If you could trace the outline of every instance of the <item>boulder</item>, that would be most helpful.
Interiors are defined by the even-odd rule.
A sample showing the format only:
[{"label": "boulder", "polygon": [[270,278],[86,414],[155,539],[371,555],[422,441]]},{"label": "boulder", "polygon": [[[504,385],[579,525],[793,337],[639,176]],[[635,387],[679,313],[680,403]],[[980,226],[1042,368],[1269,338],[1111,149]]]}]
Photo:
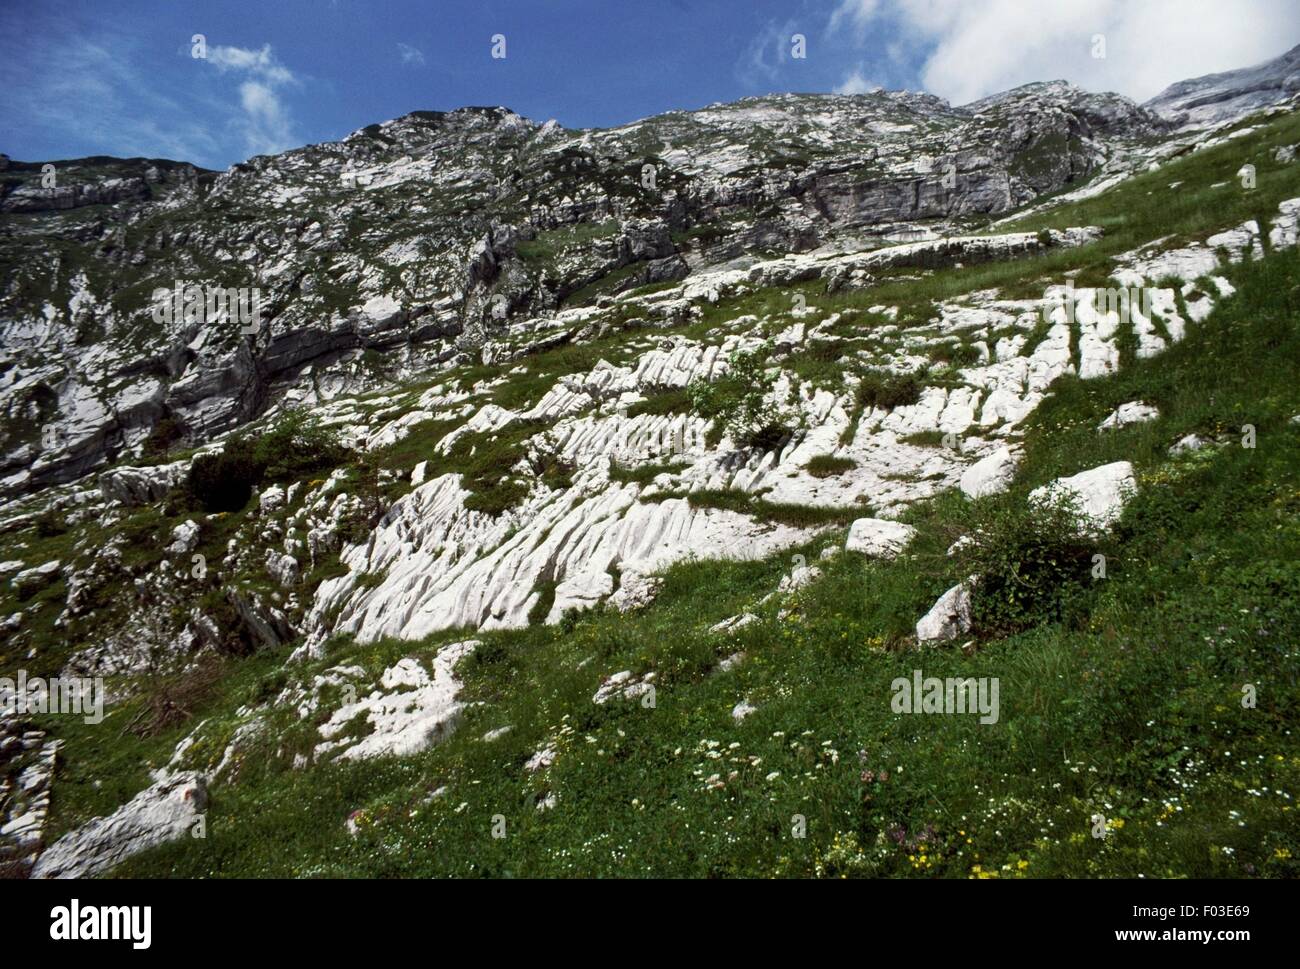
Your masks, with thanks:
[{"label": "boulder", "polygon": [[51,560],[37,566],[18,572],[10,581],[11,587],[21,595],[30,594],[52,583],[57,578],[61,564],[59,560]]},{"label": "boulder", "polygon": [[972,623],[971,608],[971,590],[976,580],[972,577],[946,591],[935,603],[931,609],[916,625],[916,635],[919,642],[935,642],[948,640],[969,631]]},{"label": "boulder", "polygon": [[285,490],[277,485],[269,485],[258,497],[259,512],[263,515],[271,514],[283,507],[285,500]]},{"label": "boulder", "polygon": [[108,816],[97,818],[63,836],[39,857],[32,874],[37,878],[85,878],[107,871],[131,856],[154,846],[186,836],[201,817],[208,801],[204,777],[191,771],[172,774],[163,773],[155,783]]},{"label": "boulder", "polygon": [[1185,436],[1170,447],[1169,452],[1172,455],[1177,455],[1189,452],[1200,450],[1206,446],[1209,442],[1205,439],[1193,433]]},{"label": "boulder", "polygon": [[975,463],[964,472],[960,480],[960,488],[967,497],[974,499],[1006,491],[1014,477],[1018,461],[1017,455],[1007,446],[1003,446]]},{"label": "boulder", "polygon": [[662,578],[646,573],[634,565],[626,564],[622,569],[619,588],[609,599],[610,603],[621,612],[629,612],[646,606],[655,598],[662,584]]},{"label": "boulder", "polygon": [[[459,724],[464,707],[459,698],[461,684],[455,675],[456,664],[481,644],[476,639],[443,646],[434,657],[432,675],[417,658],[405,657],[384,672],[378,687],[365,698],[339,707],[319,729],[323,741],[315,749],[316,758],[336,754],[340,759],[360,760],[384,756],[409,756],[450,735]],[[359,740],[349,732],[349,723],[364,715],[371,731]]]},{"label": "boulder", "polygon": [[800,590],[820,578],[822,573],[820,569],[814,566],[799,566],[781,580],[777,590],[779,594],[788,594]]},{"label": "boulder", "polygon": [[189,462],[181,461],[170,464],[145,467],[123,467],[108,470],[99,476],[99,487],[105,498],[130,507],[160,501],[174,488],[180,485],[188,474]]},{"label": "boulder", "polygon": [[1131,463],[1123,461],[1101,466],[1067,477],[1057,479],[1031,492],[1029,497],[1030,503],[1046,501],[1058,496],[1069,496],[1073,498],[1088,530],[1094,532],[1107,530],[1117,521],[1127,499],[1136,491],[1137,483]]},{"label": "boulder", "polygon": [[752,613],[743,613],[743,614],[726,619],[709,628],[711,633],[725,633],[730,634],[759,621],[759,617]]},{"label": "boulder", "polygon": [[732,719],[738,723],[742,721],[751,714],[757,711],[757,707],[749,703],[748,700],[742,700],[733,707],[731,713]]},{"label": "boulder", "polygon": [[1159,410],[1155,407],[1139,401],[1124,403],[1105,419],[1098,427],[1098,431],[1118,428],[1138,423],[1153,421],[1159,417]]},{"label": "boulder", "polygon": [[290,588],[298,583],[300,575],[300,565],[294,557],[286,553],[280,553],[273,549],[266,549],[266,568],[269,574],[284,588]]},{"label": "boulder", "polygon": [[172,542],[167,546],[166,551],[173,554],[183,554],[191,551],[197,546],[200,530],[198,523],[192,520],[188,520],[176,526],[172,532]]},{"label": "boulder", "polygon": [[891,559],[897,556],[916,534],[916,529],[909,525],[884,519],[864,518],[854,521],[851,525],[845,547],[846,551],[861,553],[870,557]]}]

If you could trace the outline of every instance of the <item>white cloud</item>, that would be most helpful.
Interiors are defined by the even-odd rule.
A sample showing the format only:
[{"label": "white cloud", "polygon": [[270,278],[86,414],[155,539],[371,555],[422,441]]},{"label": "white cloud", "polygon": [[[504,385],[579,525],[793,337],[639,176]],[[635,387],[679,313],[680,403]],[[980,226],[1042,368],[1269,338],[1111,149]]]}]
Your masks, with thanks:
[{"label": "white cloud", "polygon": [[849,74],[842,83],[833,90],[835,94],[859,94],[868,93],[882,89],[882,85],[876,83],[866,78],[859,67]]},{"label": "white cloud", "polygon": [[247,119],[244,135],[250,151],[254,154],[265,154],[274,153],[294,144],[293,125],[283,104],[272,90],[265,84],[258,81],[245,81],[240,86],[241,104]]},{"label": "white cloud", "polygon": [[242,114],[234,121],[244,141],[245,149],[251,154],[273,154],[300,144],[289,110],[274,89],[280,86],[300,83],[292,71],[277,61],[269,44],[255,50],[229,46],[217,46],[209,49],[205,60],[223,73],[234,72],[248,76],[239,84],[239,101]]},{"label": "white cloud", "polygon": [[231,70],[241,71],[253,74],[272,84],[279,84],[296,82],[296,78],[290,70],[276,61],[269,43],[257,51],[229,46],[217,46],[208,51],[207,60],[222,71]]},{"label": "white cloud", "polygon": [[755,37],[742,56],[737,66],[737,76],[748,84],[775,81],[784,66],[791,61],[795,35],[801,32],[799,27],[793,20],[783,23],[769,22]]},{"label": "white cloud", "polygon": [[425,64],[425,58],[423,52],[411,45],[405,43],[399,42],[397,46],[399,52],[401,63],[405,65],[422,66]]},{"label": "white cloud", "polygon": [[0,128],[10,130],[20,127],[49,142],[72,141],[88,154],[163,157],[211,165],[222,149],[210,126],[195,115],[189,105],[175,99],[169,91],[135,69],[143,56],[138,41],[130,37],[100,36],[93,39],[34,37],[24,39],[26,60],[0,56],[0,87],[9,92]]},{"label": "white cloud", "polygon": [[851,28],[861,39],[879,10],[879,0],[843,0],[832,14],[829,26],[830,30],[837,31],[847,26]]},{"label": "white cloud", "polygon": [[[1090,90],[1113,90],[1143,101],[1177,80],[1248,66],[1279,55],[1300,38],[1294,0],[987,0],[842,0],[829,19],[828,31],[862,42],[869,30],[891,29],[920,63],[919,74],[925,89],[960,104],[1032,81],[1064,78]],[[1093,57],[1095,36],[1105,37],[1105,58]]]}]

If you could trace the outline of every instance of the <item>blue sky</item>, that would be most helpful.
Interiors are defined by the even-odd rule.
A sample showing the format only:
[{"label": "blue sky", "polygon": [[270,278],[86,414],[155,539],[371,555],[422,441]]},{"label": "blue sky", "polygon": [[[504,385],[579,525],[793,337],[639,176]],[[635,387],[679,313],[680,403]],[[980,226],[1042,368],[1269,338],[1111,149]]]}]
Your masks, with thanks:
[{"label": "blue sky", "polygon": [[[1092,90],[1116,90],[1143,100],[1177,79],[1264,61],[1300,42],[1300,0],[122,0],[0,0],[0,150],[19,160],[48,160],[98,154],[173,157],[220,169],[255,154],[340,138],[359,127],[414,111],[500,103],[541,122],[552,117],[569,127],[609,126],[660,112],[777,91],[854,93],[880,86],[930,91],[959,103],[1030,81],[1064,77]],[[506,36],[506,58],[490,56],[495,34]],[[806,37],[806,58],[792,57],[792,35]],[[192,35],[205,35],[205,58],[192,57]],[[1098,35],[1105,37],[1105,58],[1095,57]]]}]

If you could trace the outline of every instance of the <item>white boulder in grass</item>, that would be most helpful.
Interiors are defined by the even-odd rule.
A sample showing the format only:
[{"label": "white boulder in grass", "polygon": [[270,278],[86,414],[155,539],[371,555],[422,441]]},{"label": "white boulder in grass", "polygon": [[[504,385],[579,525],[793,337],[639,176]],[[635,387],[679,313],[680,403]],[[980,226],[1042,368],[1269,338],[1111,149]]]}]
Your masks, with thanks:
[{"label": "white boulder in grass", "polygon": [[61,565],[60,560],[51,560],[37,566],[26,569],[17,573],[10,581],[10,586],[15,590],[21,593],[25,593],[42,588],[54,582],[58,575]]},{"label": "white boulder in grass", "polygon": [[1013,480],[1019,458],[1008,446],[1003,446],[974,464],[965,471],[960,480],[961,491],[968,497],[974,499],[1006,491]]},{"label": "white boulder in grass", "polygon": [[88,878],[113,867],[135,854],[160,844],[190,835],[208,806],[205,778],[193,772],[169,773],[164,771],[156,775],[153,785],[141,792],[110,815],[99,817],[64,835],[40,856],[32,872],[33,878]]},{"label": "white boulder in grass", "polygon": [[741,700],[732,708],[731,715],[734,721],[738,723],[753,713],[757,711],[757,708],[746,700]]},{"label": "white boulder in grass", "polygon": [[897,556],[915,536],[917,530],[911,526],[895,521],[872,518],[863,518],[854,521],[851,525],[845,547],[846,551],[861,553],[871,557],[891,559]]},{"label": "white boulder in grass", "polygon": [[1172,456],[1200,450],[1208,444],[1207,440],[1193,433],[1185,436],[1170,447],[1169,452]]},{"label": "white boulder in grass", "polygon": [[1153,421],[1159,417],[1159,410],[1155,406],[1139,401],[1124,403],[1104,420],[1098,427],[1098,432],[1127,426],[1133,424]]},{"label": "white boulder in grass", "polygon": [[710,633],[720,633],[731,634],[752,624],[760,621],[759,616],[752,613],[744,613],[721,621],[710,628]]},{"label": "white boulder in grass", "polygon": [[1127,500],[1136,491],[1137,483],[1131,462],[1121,461],[1097,467],[1068,477],[1059,478],[1032,491],[1028,500],[1033,503],[1049,501],[1059,496],[1072,497],[1088,531],[1103,531],[1113,526],[1118,519]]},{"label": "white boulder in grass", "polygon": [[174,527],[171,535],[172,541],[166,548],[167,552],[174,554],[182,554],[190,551],[197,546],[200,533],[200,525],[193,520],[188,520]]},{"label": "white boulder in grass", "polygon": [[625,563],[620,574],[619,589],[610,596],[609,602],[621,612],[627,612],[642,608],[654,600],[663,582],[662,578],[651,574],[647,563],[635,564]]},{"label": "white boulder in grass", "polygon": [[949,589],[938,599],[930,610],[916,625],[916,635],[918,642],[937,642],[951,639],[969,631],[972,624],[971,591],[978,577],[972,576],[963,582]]},{"label": "white boulder in grass", "polygon": [[809,585],[819,579],[822,574],[821,569],[814,566],[805,566],[797,566],[790,574],[784,577],[779,584],[777,592],[783,595],[793,593]]}]

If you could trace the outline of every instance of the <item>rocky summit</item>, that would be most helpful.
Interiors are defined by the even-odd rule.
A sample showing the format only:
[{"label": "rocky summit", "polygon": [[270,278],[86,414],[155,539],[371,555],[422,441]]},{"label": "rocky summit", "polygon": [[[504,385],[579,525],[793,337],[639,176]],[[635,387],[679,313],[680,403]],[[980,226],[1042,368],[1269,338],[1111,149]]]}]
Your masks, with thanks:
[{"label": "rocky summit", "polygon": [[[661,115],[616,128],[573,130],[495,106],[419,112],[219,172],[164,158],[0,159],[0,870],[14,877],[448,875],[1295,877],[1300,850],[1295,633],[1300,630],[1300,280],[1300,47],[1269,64],[1179,83],[1145,104],[1051,80],[958,106],[924,93],[778,94]],[[971,716],[917,696],[900,716],[890,699],[915,678],[993,678],[997,708]]]}]

